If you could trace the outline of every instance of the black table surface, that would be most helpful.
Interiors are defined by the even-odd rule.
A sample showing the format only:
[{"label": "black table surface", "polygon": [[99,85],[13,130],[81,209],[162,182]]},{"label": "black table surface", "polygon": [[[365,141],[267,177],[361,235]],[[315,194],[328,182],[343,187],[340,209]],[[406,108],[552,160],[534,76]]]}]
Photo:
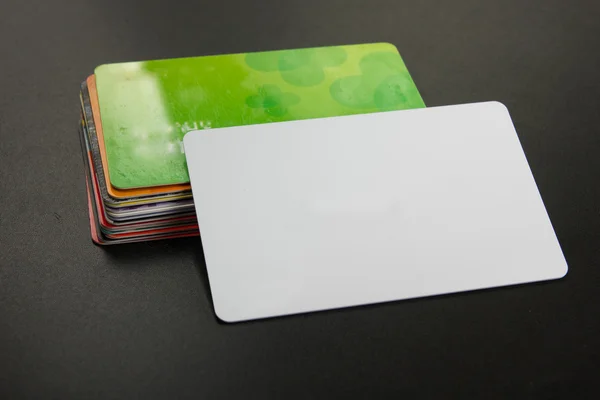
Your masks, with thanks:
[{"label": "black table surface", "polygon": [[[253,399],[380,398],[598,398],[600,354],[600,2],[552,0],[368,1],[152,1],[2,0],[0,10],[0,398],[249,398]],[[571,270],[565,279],[556,281],[228,325],[218,322],[213,312],[199,238],[100,248],[90,241],[82,160],[77,134],[79,83],[101,63],[383,41],[396,44],[428,106],[498,100],[508,107]]]}]

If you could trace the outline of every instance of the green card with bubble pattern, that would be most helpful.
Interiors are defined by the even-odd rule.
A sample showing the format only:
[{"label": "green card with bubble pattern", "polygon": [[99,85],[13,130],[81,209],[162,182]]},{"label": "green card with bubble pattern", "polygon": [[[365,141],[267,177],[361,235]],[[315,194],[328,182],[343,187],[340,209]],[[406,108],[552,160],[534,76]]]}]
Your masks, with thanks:
[{"label": "green card with bubble pattern", "polygon": [[182,141],[184,134],[192,130],[286,121],[426,107],[397,49],[390,43],[368,44],[300,49],[101,65],[95,70],[99,103],[111,185],[121,189],[188,183],[189,179]]}]

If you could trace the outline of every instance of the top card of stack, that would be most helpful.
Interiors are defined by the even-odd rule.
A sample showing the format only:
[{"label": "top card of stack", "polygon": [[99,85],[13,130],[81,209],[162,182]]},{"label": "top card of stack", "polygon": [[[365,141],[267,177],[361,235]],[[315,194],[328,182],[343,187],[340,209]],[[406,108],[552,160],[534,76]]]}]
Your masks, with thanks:
[{"label": "top card of stack", "polygon": [[189,190],[189,178],[182,143],[183,136],[191,130],[265,123],[424,107],[424,103],[402,59],[394,46],[386,43],[263,52],[101,65],[95,71],[109,182],[115,188],[121,190],[163,186],[164,192]]}]

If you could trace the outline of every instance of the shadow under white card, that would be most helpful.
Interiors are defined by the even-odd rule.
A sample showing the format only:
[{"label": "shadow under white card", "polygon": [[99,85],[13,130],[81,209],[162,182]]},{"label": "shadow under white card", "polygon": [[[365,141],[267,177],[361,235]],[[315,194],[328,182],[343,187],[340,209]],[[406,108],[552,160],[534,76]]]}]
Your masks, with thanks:
[{"label": "shadow under white card", "polygon": [[220,319],[230,322],[367,304],[559,278],[566,274],[567,266],[506,107],[498,102],[471,104],[216,129],[190,132],[183,139],[215,310]]}]

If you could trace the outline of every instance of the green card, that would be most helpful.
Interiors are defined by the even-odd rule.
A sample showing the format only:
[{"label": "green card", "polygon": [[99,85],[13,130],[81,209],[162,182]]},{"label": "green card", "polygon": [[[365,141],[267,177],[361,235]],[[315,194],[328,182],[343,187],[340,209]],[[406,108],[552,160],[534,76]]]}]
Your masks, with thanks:
[{"label": "green card", "polygon": [[100,109],[111,184],[121,189],[187,183],[189,179],[182,142],[183,136],[191,130],[337,116],[381,111],[420,108],[425,106],[415,85],[396,48],[390,43],[315,48],[113,64],[99,66],[95,71]]}]

